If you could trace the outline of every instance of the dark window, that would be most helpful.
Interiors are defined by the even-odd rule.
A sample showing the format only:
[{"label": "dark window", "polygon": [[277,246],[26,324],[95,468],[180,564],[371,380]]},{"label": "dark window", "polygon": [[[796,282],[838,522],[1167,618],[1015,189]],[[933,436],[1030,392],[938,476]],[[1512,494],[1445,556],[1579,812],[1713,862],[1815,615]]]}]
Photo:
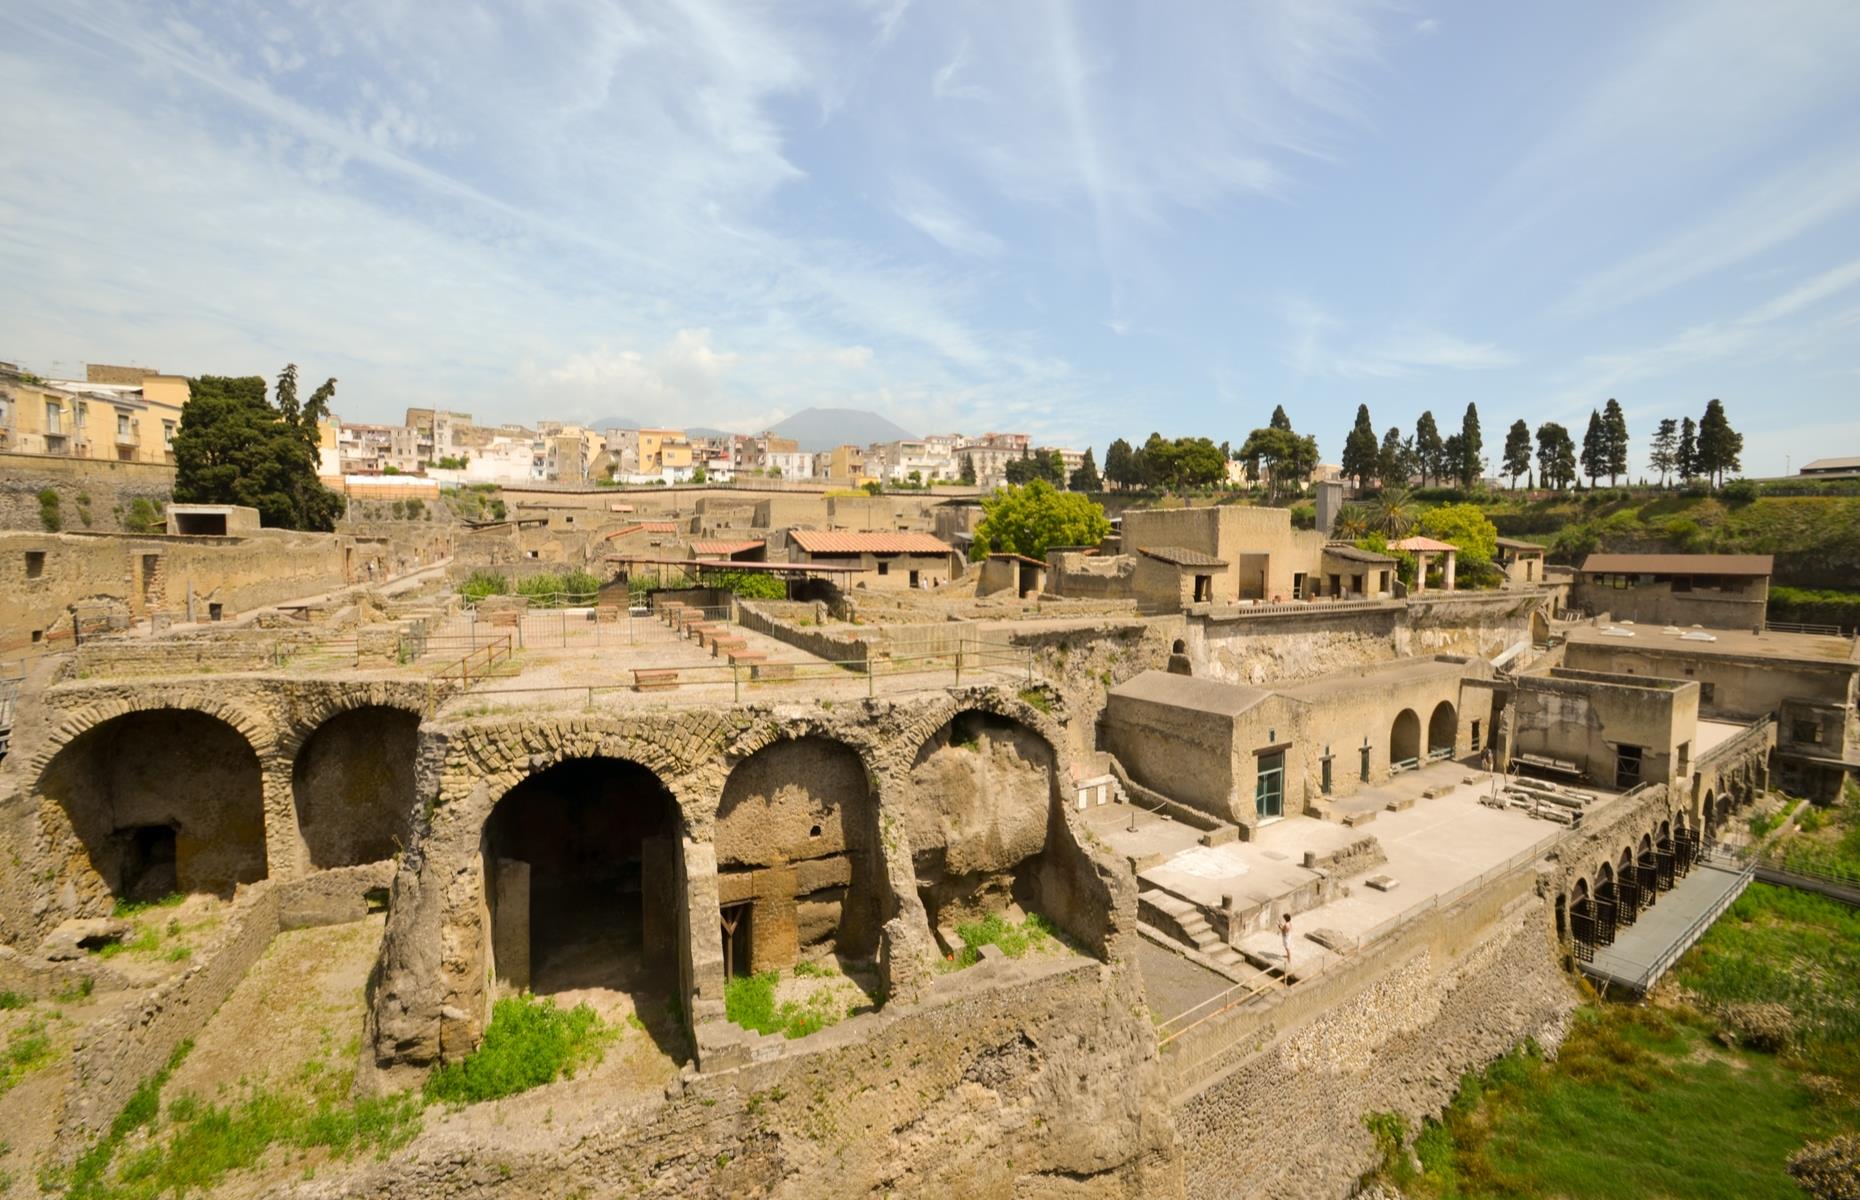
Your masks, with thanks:
[{"label": "dark window", "polygon": [[880,560],[876,565],[877,575],[884,576],[888,575],[890,563],[884,560]]},{"label": "dark window", "polygon": [[1622,745],[1617,747],[1617,760],[1616,787],[1622,789],[1631,788],[1640,782],[1643,750],[1640,746]]},{"label": "dark window", "polygon": [[1715,696],[1715,685],[1710,682],[1701,681],[1700,685],[1701,691],[1701,704],[1713,704]]},{"label": "dark window", "polygon": [[1822,728],[1820,723],[1816,721],[1795,720],[1792,727],[1792,740],[1799,744],[1820,744],[1822,740]]},{"label": "dark window", "polygon": [[1471,722],[1471,736],[1470,749],[1477,752],[1481,746],[1481,723],[1479,719],[1473,719]]},{"label": "dark window", "polygon": [[25,551],[25,570],[27,579],[38,578],[43,575],[46,555],[44,551]]}]

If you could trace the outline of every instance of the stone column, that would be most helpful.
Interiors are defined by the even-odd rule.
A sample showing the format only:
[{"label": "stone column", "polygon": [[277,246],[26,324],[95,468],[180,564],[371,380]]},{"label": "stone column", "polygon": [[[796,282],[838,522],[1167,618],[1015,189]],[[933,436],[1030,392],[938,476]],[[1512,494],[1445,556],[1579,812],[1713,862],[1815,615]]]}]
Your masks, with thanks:
[{"label": "stone column", "polygon": [[1445,553],[1445,560],[1443,570],[1443,589],[1450,592],[1455,590],[1455,582],[1457,551],[1448,549]]},{"label": "stone column", "polygon": [[687,1012],[693,1028],[708,1020],[722,1020],[725,971],[722,949],[717,865],[714,844],[685,838],[681,840],[679,941],[680,980],[684,987]]},{"label": "stone column", "polygon": [[267,878],[281,882],[300,878],[310,870],[310,858],[298,824],[292,784],[292,762],[274,752],[261,756],[261,772]]},{"label": "stone column", "polygon": [[493,876],[489,890],[491,896],[492,952],[496,978],[508,984],[517,991],[527,990],[531,985],[531,864],[520,860],[499,858],[492,864]]},{"label": "stone column", "polygon": [[1429,558],[1427,552],[1415,551],[1417,566],[1415,584],[1412,592],[1417,595],[1425,591],[1427,570]]}]

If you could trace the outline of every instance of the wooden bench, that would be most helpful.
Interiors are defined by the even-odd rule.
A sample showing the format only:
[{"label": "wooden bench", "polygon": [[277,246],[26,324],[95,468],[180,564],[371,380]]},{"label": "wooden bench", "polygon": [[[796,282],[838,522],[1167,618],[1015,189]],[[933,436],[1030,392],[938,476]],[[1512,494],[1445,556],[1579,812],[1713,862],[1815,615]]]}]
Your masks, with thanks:
[{"label": "wooden bench", "polygon": [[773,680],[791,680],[795,678],[795,664],[784,662],[765,662],[754,663],[751,668],[751,679],[756,681]]},{"label": "wooden bench", "polygon": [[732,666],[743,665],[753,666],[767,661],[767,656],[766,652],[743,650],[731,651],[727,654],[728,659]]},{"label": "wooden bench", "polygon": [[740,637],[717,637],[712,640],[711,646],[714,657],[724,658],[730,653],[736,651],[745,651],[749,648],[747,641]]},{"label": "wooden bench", "polygon": [[689,627],[688,633],[702,646],[707,646],[718,637],[730,636],[729,627],[724,625],[710,624],[700,624]]},{"label": "wooden bench", "polygon": [[639,692],[675,689],[678,685],[678,671],[670,669],[633,669],[634,681],[633,690]]}]

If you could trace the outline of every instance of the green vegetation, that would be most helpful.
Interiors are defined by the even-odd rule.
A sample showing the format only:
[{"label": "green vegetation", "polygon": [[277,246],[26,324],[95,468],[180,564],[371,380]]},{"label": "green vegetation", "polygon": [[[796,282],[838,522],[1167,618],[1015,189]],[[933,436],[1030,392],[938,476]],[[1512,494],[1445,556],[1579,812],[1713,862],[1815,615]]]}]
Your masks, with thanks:
[{"label": "green vegetation", "polygon": [[59,532],[63,526],[60,497],[54,488],[44,488],[37,493],[41,523],[46,532]]},{"label": "green vegetation", "polygon": [[[257,1167],[274,1146],[303,1150],[321,1148],[343,1159],[367,1150],[382,1154],[407,1144],[420,1131],[421,1101],[411,1094],[351,1100],[352,1072],[325,1070],[321,1063],[308,1063],[298,1076],[303,1088],[289,1092],[249,1086],[241,1097],[226,1104],[205,1102],[190,1094],[179,1095],[162,1110],[161,1092],[192,1045],[184,1042],[164,1069],[139,1088],[114,1123],[108,1136],[67,1171],[54,1171],[41,1181],[46,1190],[63,1189],[68,1200],[152,1200],[196,1194],[212,1188],[228,1174]],[[140,1131],[147,1130],[146,1143],[125,1154],[125,1149]]]},{"label": "green vegetation", "polygon": [[1756,883],[1681,962],[1659,999],[1636,1007],[1599,1001],[1584,1006],[1553,1063],[1528,1044],[1462,1081],[1460,1091],[1440,1122],[1430,1121],[1413,1137],[1396,1113],[1375,1114],[1366,1122],[1386,1154],[1380,1174],[1412,1200],[1453,1197],[1594,1198],[1602,1200],[1673,1196],[1734,1199],[1802,1196],[1788,1169],[1789,1158],[1808,1142],[1860,1124],[1860,913],[1823,898]]},{"label": "green vegetation", "polygon": [[704,573],[703,582],[705,586],[728,592],[747,599],[781,600],[786,598],[787,590],[785,582],[771,573],[749,571],[711,570]]},{"label": "green vegetation", "polygon": [[24,1007],[30,1003],[30,999],[21,993],[10,990],[0,991],[0,1011],[16,1010]]},{"label": "green vegetation", "polygon": [[137,497],[132,501],[122,522],[125,528],[131,533],[159,533],[165,529],[165,519],[162,505],[145,497]]},{"label": "green vegetation", "polygon": [[982,500],[984,516],[975,531],[970,557],[978,562],[994,551],[1017,553],[1035,559],[1043,559],[1049,546],[1097,545],[1111,528],[1102,506],[1079,494],[1059,492],[1043,480],[1035,480],[1023,486],[1003,488]]},{"label": "green vegetation", "polygon": [[1030,952],[1045,953],[1055,946],[1055,929],[1049,920],[1037,913],[1028,913],[1022,922],[1016,923],[992,913],[977,921],[958,924],[956,931],[964,947],[954,955],[954,966],[959,969],[980,961],[982,948],[988,945],[996,945],[1010,958],[1022,957]]},{"label": "green vegetation", "polygon": [[[833,992],[825,989],[816,991],[804,1001],[786,1000],[777,1005],[774,994],[781,978],[780,971],[767,971],[752,975],[736,976],[725,983],[726,1018],[741,1027],[762,1034],[780,1033],[788,1039],[797,1039],[836,1023],[842,1015],[832,1008]],[[797,966],[795,975],[805,977],[816,977],[831,973],[818,968],[806,971]]]},{"label": "green vegetation", "polygon": [[591,604],[602,585],[598,577],[584,571],[571,571],[560,574],[545,573],[522,578],[513,583],[506,575],[479,568],[459,585],[459,590],[468,602],[477,603],[491,596],[506,595],[521,595],[527,597],[532,609]]},{"label": "green vegetation", "polygon": [[620,1032],[607,1024],[585,1003],[568,1010],[559,1009],[553,1000],[524,995],[497,1000],[482,1044],[463,1060],[443,1066],[429,1077],[424,1089],[427,1099],[454,1104],[466,1104],[505,1097],[572,1076],[581,1068],[600,1062],[606,1043]]},{"label": "green vegetation", "polygon": [[9,1091],[28,1073],[49,1061],[52,1056],[52,1041],[46,1030],[46,1018],[34,1017],[9,1033],[4,1051],[0,1053],[0,1096]]},{"label": "green vegetation", "polygon": [[1798,832],[1782,840],[1772,848],[1769,855],[1787,868],[1809,874],[1860,879],[1860,787],[1849,783],[1841,803],[1830,810],[1809,808],[1798,822]]},{"label": "green vegetation", "polygon": [[1049,714],[1053,712],[1053,701],[1051,696],[1044,688],[1028,688],[1020,691],[1019,696],[1023,702],[1043,713]]},{"label": "green vegetation", "polygon": [[318,481],[319,423],[327,418],[336,380],[328,379],[301,406],[298,400],[296,366],[287,364],[276,383],[276,403],[267,399],[264,379],[205,376],[192,380],[173,444],[177,472],[173,498],[178,502],[246,505],[257,508],[265,526],[331,532],[344,507],[344,498]]},{"label": "green vegetation", "polygon": [[118,899],[113,906],[112,915],[118,918],[131,918],[151,911],[178,906],[185,898],[181,893],[171,893],[158,899],[138,901]]},{"label": "green vegetation", "polygon": [[1771,621],[1833,625],[1850,631],[1860,627],[1860,592],[1819,589],[1802,589],[1783,586],[1773,586],[1770,593],[1767,616]]}]

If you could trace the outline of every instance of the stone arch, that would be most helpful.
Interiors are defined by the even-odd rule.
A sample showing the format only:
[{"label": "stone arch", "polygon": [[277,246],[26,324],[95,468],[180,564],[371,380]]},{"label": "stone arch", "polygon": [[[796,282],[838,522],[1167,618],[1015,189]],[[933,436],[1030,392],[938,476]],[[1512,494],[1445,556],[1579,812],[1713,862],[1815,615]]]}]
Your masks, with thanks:
[{"label": "stone arch", "polygon": [[722,911],[726,973],[747,973],[791,966],[800,958],[830,953],[845,960],[868,961],[877,954],[882,926],[894,911],[879,832],[877,800],[867,764],[853,747],[833,738],[809,734],[770,742],[736,763],[725,783],[715,825],[719,901]]},{"label": "stone arch", "polygon": [[1443,751],[1450,755],[1456,744],[1458,728],[1458,717],[1454,706],[1450,701],[1442,700],[1436,706],[1430,716],[1427,733],[1428,752],[1430,757]]},{"label": "stone arch", "polygon": [[140,687],[129,693],[94,698],[57,723],[41,741],[39,748],[26,763],[27,772],[36,777],[42,775],[66,746],[97,728],[120,717],[144,713],[190,712],[210,717],[234,730],[260,758],[275,750],[276,738],[274,728],[248,709],[215,696]]},{"label": "stone arch", "polygon": [[1421,758],[1421,727],[1419,718],[1413,709],[1404,708],[1395,718],[1391,726],[1390,741],[1390,756],[1391,770],[1395,769],[1395,764],[1417,761]]},{"label": "stone arch", "polygon": [[1597,945],[1610,945],[1613,940],[1613,934],[1619,919],[1619,896],[1611,863],[1605,860],[1597,867],[1592,895],[1596,918],[1595,941]]},{"label": "stone arch", "polygon": [[415,802],[415,769],[420,714],[395,706],[363,705],[337,711],[300,742],[292,761],[292,796],[297,823],[309,866],[321,869],[381,861],[404,848],[409,836]]},{"label": "stone arch", "polygon": [[[903,814],[918,890],[932,932],[944,954],[956,948],[955,925],[991,914],[1013,915],[1034,908],[1039,900],[1039,870],[1053,821],[1061,821],[1057,751],[1043,735],[1015,718],[971,707],[954,713],[918,747],[904,790]],[[1063,913],[1046,914],[1063,921]]]},{"label": "stone arch", "polygon": [[591,988],[630,994],[642,1016],[653,1003],[655,1016],[680,978],[679,932],[682,816],[672,792],[654,771],[629,759],[588,756],[564,758],[527,775],[499,796],[483,823],[480,838],[491,974],[502,987],[545,994]]},{"label": "stone arch", "polygon": [[125,710],[98,720],[61,742],[37,778],[42,818],[54,843],[73,843],[79,910],[96,909],[109,899],[152,899],[175,892],[209,892],[228,897],[237,885],[264,879],[267,873],[263,774],[258,751],[244,730],[200,708],[125,706]]}]

